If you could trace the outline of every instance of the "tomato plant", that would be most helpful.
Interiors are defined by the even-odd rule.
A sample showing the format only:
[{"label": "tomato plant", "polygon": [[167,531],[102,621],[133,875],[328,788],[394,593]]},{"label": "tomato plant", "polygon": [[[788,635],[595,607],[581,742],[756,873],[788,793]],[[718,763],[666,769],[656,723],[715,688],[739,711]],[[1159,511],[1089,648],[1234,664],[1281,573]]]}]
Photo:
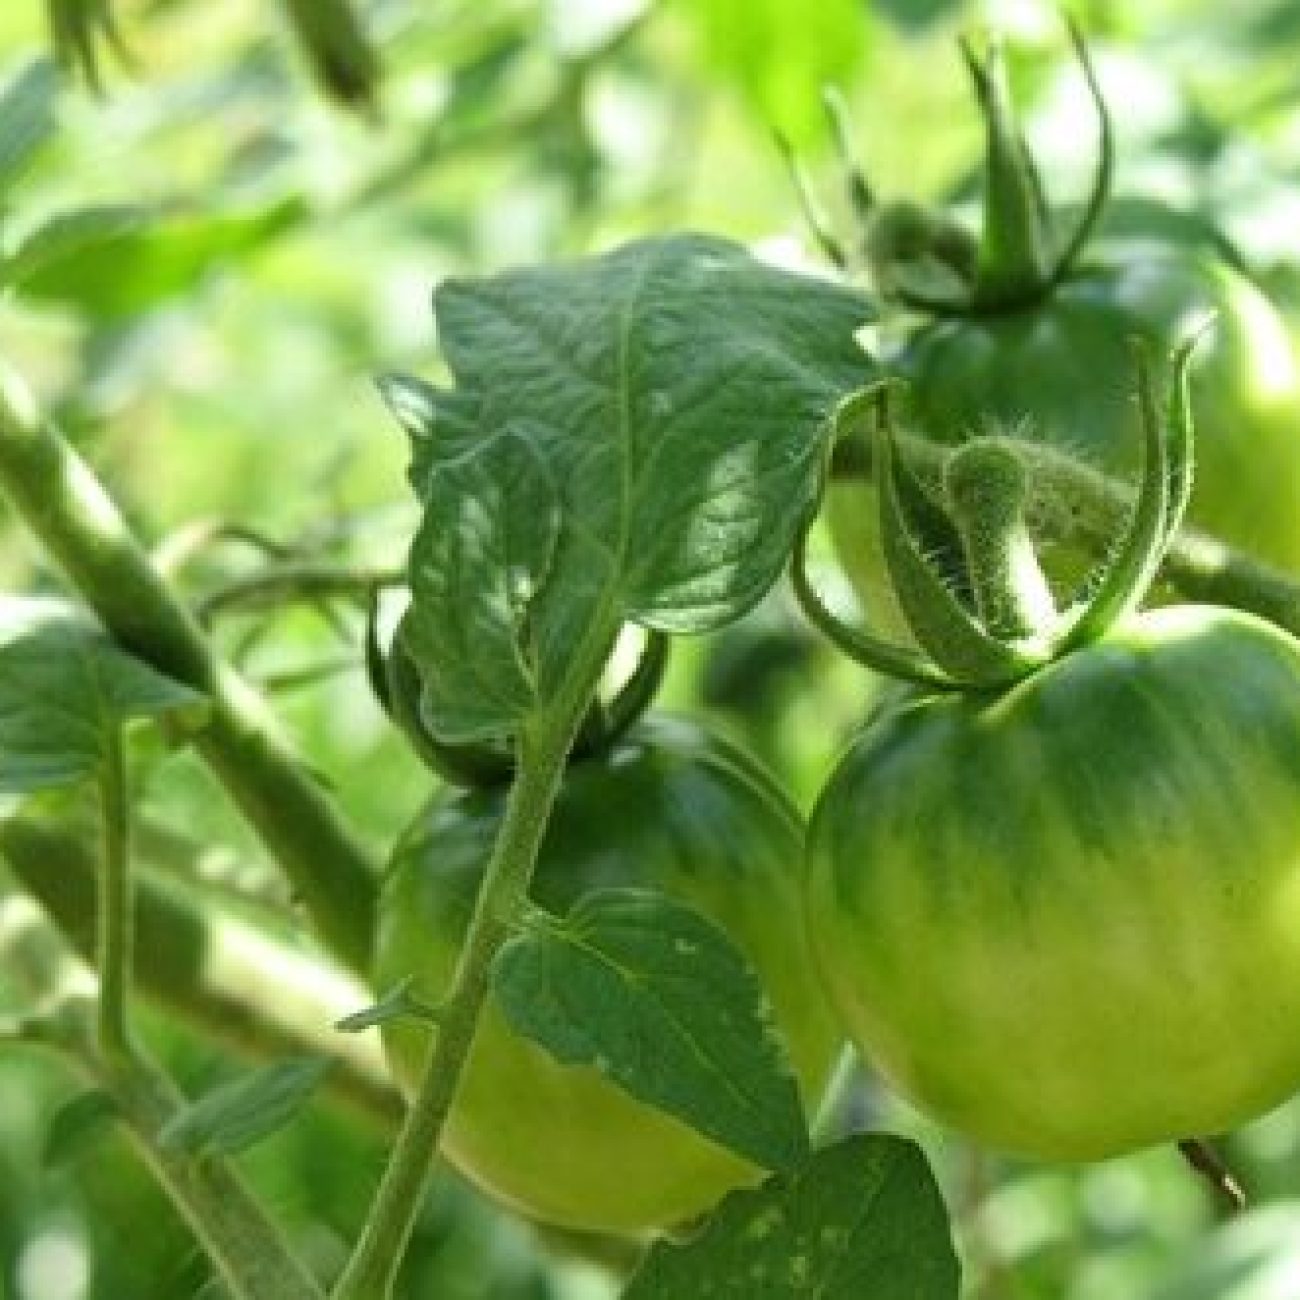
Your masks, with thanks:
[{"label": "tomato plant", "polygon": [[[1298,120],[1289,100],[1299,26],[1276,0],[1245,0],[1220,21],[1195,4],[1089,7],[1112,104],[1124,106],[1125,194],[1113,199],[1111,119],[1080,37],[1074,43],[1092,97],[1068,124],[1101,143],[1083,204],[1048,203],[996,43],[963,45],[987,141],[978,232],[959,210],[877,200],[846,146],[854,89],[826,92],[861,236],[836,277],[809,273],[773,233],[789,223],[769,128],[808,148],[824,81],[861,73],[879,157],[933,194],[966,147],[931,59],[952,4],[703,0],[594,6],[285,0],[277,7],[54,0],[0,7],[0,49],[26,52],[0,79],[1,494],[12,519],[0,547],[0,1293],[28,1300],[227,1294],[234,1300],[825,1300],[1182,1295],[1254,1237],[1211,1231],[1212,1203],[1294,1196],[1299,1103],[1260,1115],[1300,1085],[1300,705],[1300,417],[1294,361],[1266,287],[1287,285]],[[851,580],[890,600],[899,636],[842,620],[818,518],[824,505]],[[1017,96],[1053,86],[1062,51],[1047,43],[1015,66]],[[729,226],[730,236],[656,230],[665,212]],[[868,718],[855,661],[876,669]]]},{"label": "tomato plant", "polygon": [[[1109,115],[1081,39],[1076,46],[1097,106],[1102,138],[1092,193],[1085,207],[1048,207],[1037,163],[1026,146],[1012,107],[1004,57],[995,43],[983,55],[964,47],[987,133],[983,225],[978,239],[944,215],[925,213],[911,203],[860,204],[866,226],[863,242],[873,281],[905,318],[893,344],[892,367],[912,385],[914,424],[927,437],[948,446],[997,428],[1071,452],[1112,473],[1130,473],[1138,438],[1130,392],[1125,383],[1127,349],[1134,336],[1166,349],[1200,318],[1217,323],[1194,385],[1198,416],[1198,476],[1188,518],[1265,560],[1294,570],[1300,566],[1300,375],[1284,319],[1237,263],[1191,222],[1183,226],[1152,203],[1133,205],[1108,229],[1113,147]],[[831,522],[843,562],[868,613],[898,628],[874,525],[874,500],[869,483],[840,483],[830,494]],[[1085,577],[1089,560],[1060,537],[1052,553],[1067,581]]]},{"label": "tomato plant", "polygon": [[[642,724],[608,752],[575,761],[568,771],[534,869],[531,896],[538,905],[561,914],[592,889],[629,886],[658,890],[692,904],[723,927],[750,959],[764,984],[809,1107],[816,1107],[841,1040],[814,977],[801,918],[803,840],[800,819],[770,778],[736,750],[683,721],[655,720]],[[757,1180],[760,1171],[680,1123],[627,1096],[591,1067],[562,1066],[513,1031],[495,1006],[488,1005],[448,1124],[443,1148],[458,1167],[489,1191],[531,1216],[571,1227],[626,1232],[674,1226],[705,1212],[728,1190]],[[446,992],[503,811],[504,790],[438,793],[403,836],[387,869],[380,906],[376,984],[383,989],[413,975],[412,991],[435,1005]],[[398,1077],[413,1088],[428,1044],[428,1031],[397,1021],[384,1030]]]}]

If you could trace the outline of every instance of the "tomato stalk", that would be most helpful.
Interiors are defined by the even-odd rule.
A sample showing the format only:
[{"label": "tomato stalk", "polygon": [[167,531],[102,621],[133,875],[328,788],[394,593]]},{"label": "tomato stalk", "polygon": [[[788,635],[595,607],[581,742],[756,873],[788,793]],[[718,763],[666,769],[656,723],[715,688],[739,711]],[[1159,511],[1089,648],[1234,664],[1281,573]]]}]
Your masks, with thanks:
[{"label": "tomato stalk", "polygon": [[[1032,534],[1047,544],[1080,546],[1104,557],[1134,512],[1135,489],[1067,452],[1045,444],[999,434],[984,440],[1007,443],[1025,462],[1030,491],[1027,513]],[[1202,529],[1183,523],[1170,535],[1160,574],[1185,599],[1235,608],[1255,614],[1300,637],[1300,584],[1288,572],[1234,548]],[[842,403],[838,416],[841,431],[828,472],[833,483],[878,480],[878,450],[872,442],[867,394],[857,394]],[[928,496],[941,500],[951,448],[914,434],[899,433],[895,440],[904,465]],[[819,618],[811,607],[816,598],[803,573],[802,584],[807,598],[800,600],[811,622],[852,656],[860,638],[855,628],[831,630],[826,611]],[[1189,420],[1185,382],[1177,386],[1169,420]],[[1191,460],[1182,467],[1183,481],[1176,490],[1184,504],[1189,494]],[[792,581],[801,586],[800,567],[792,566]],[[882,671],[905,677],[909,674],[882,667]]]},{"label": "tomato stalk", "polygon": [[128,1064],[95,1066],[96,1081],[111,1095],[116,1113],[140,1154],[193,1230],[235,1300],[323,1300],[323,1293],[290,1250],[274,1225],[266,1218],[236,1171],[225,1159],[209,1154],[193,1154],[159,1139],[184,1102],[167,1076],[137,1051]]},{"label": "tomato stalk", "polygon": [[947,495],[961,539],[976,606],[983,624],[993,636],[1011,641],[1043,634],[1053,626],[1058,614],[1047,582],[1038,561],[1024,515],[1029,487],[1021,455],[1008,444],[976,440],[954,453],[944,473]]},{"label": "tomato stalk", "polygon": [[1178,1149],[1191,1168],[1204,1178],[1220,1197],[1230,1214],[1246,1209],[1247,1199],[1245,1191],[1225,1162],[1208,1142],[1197,1139],[1185,1139],[1178,1143]]},{"label": "tomato stalk", "polygon": [[915,639],[949,681],[950,688],[977,687],[1006,683],[1026,674],[1041,661],[1041,655],[1023,652],[1017,644],[999,638],[968,610],[916,539],[899,490],[899,480],[895,465],[892,422],[883,387],[878,392],[875,437],[878,451],[880,528],[885,557],[896,594]]},{"label": "tomato stalk", "polygon": [[516,764],[502,827],[477,897],[472,918],[448,996],[439,1008],[436,1030],[417,1095],[408,1112],[354,1252],[332,1294],[333,1300],[387,1300],[416,1219],[431,1165],[473,1043],[476,1026],[489,991],[491,965],[528,906],[528,885],[569,753],[582,727],[612,646],[612,638],[590,637],[575,657],[574,667],[556,698],[522,722],[516,739]]}]

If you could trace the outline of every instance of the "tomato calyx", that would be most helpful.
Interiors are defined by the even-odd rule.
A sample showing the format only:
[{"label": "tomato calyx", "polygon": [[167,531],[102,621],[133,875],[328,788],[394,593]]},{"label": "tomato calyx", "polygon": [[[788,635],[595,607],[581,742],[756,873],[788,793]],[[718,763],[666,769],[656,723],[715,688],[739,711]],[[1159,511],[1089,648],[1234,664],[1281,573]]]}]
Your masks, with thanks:
[{"label": "tomato calyx", "polygon": [[1078,598],[1064,612],[1057,609],[1025,519],[1030,487],[1023,452],[1012,438],[980,435],[957,447],[945,465],[942,504],[930,499],[897,459],[891,405],[892,380],[867,387],[843,401],[834,418],[841,438],[869,429],[884,559],[894,591],[917,648],[896,644],[844,623],[820,599],[807,572],[808,520],[796,544],[790,570],[795,594],[810,621],[850,656],[876,670],[932,690],[1001,690],[1057,659],[1101,639],[1141,604],[1179,527],[1191,494],[1193,430],[1188,392],[1190,363],[1203,329],[1185,340],[1173,353],[1170,394],[1162,410],[1145,344],[1133,340],[1135,380],[1143,439],[1143,466],[1135,503],[1124,532]]},{"label": "tomato calyx", "polygon": [[856,157],[842,100],[832,92],[824,97],[830,131],[843,169],[851,209],[860,228],[860,248],[850,253],[833,233],[787,144],[781,146],[806,220],[826,255],[842,271],[854,270],[855,253],[881,294],[914,311],[945,318],[983,317],[1021,310],[1047,298],[1070,274],[1098,226],[1111,196],[1115,158],[1113,125],[1088,49],[1075,22],[1066,20],[1070,41],[1096,114],[1098,138],[1093,177],[1081,212],[1062,230],[1062,213],[1050,204],[1037,162],[1027,145],[1013,101],[1001,42],[991,38],[980,51],[971,40],[961,40],[960,47],[984,124],[985,144],[983,214],[978,235],[940,210],[909,200],[879,201]]},{"label": "tomato calyx", "polygon": [[[514,747],[509,738],[472,742],[448,742],[438,737],[420,708],[425,686],[404,634],[406,615],[399,622],[386,650],[379,641],[377,604],[372,603],[366,634],[366,667],[371,687],[379,703],[427,767],[446,782],[468,789],[497,789],[509,784],[515,773]],[[657,693],[666,668],[669,645],[668,635],[649,628],[637,663],[608,704],[596,697],[591,703],[569,758],[572,763],[608,751],[642,718]]]},{"label": "tomato calyx", "polygon": [[1064,239],[1060,238],[1038,167],[1027,145],[1012,101],[1001,44],[991,40],[982,56],[967,41],[961,45],[984,121],[986,138],[984,214],[975,276],[966,301],[925,303],[929,310],[949,315],[984,315],[1019,309],[1045,298],[1070,272],[1100,220],[1110,196],[1114,166],[1113,128],[1088,50],[1075,23],[1068,26],[1071,43],[1088,88],[1098,123],[1098,144],[1092,184],[1081,215]]}]

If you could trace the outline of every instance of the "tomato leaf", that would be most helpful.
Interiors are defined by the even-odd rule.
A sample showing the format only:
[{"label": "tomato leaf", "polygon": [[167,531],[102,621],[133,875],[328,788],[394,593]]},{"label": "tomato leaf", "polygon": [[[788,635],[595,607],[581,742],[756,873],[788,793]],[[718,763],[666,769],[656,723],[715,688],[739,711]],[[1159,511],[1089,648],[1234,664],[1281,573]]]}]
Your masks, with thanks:
[{"label": "tomato leaf", "polygon": [[332,1066],[331,1060],[319,1057],[306,1057],[282,1062],[250,1072],[217,1087],[181,1109],[159,1133],[159,1143],[166,1149],[196,1153],[234,1154],[247,1149],[289,1123],[312,1096]]},{"label": "tomato leaf", "polygon": [[411,583],[419,594],[418,614],[408,621],[408,646],[419,662],[454,663],[463,667],[455,676],[434,675],[425,686],[420,709],[436,735],[450,742],[478,740],[497,734],[503,721],[524,715],[536,701],[534,657],[529,626],[529,611],[554,557],[562,523],[558,491],[538,450],[523,432],[507,428],[431,474],[425,498],[425,516],[411,552]]},{"label": "tomato leaf", "polygon": [[41,148],[53,135],[56,125],[54,112],[59,80],[56,66],[49,59],[39,59],[22,68],[0,91],[0,193],[6,192],[21,175]]},{"label": "tomato leaf", "polygon": [[92,1089],[76,1095],[62,1105],[54,1115],[47,1133],[42,1155],[42,1164],[48,1170],[70,1165],[101,1136],[105,1133],[119,1113],[116,1102],[109,1093],[100,1089]]},{"label": "tomato leaf", "polygon": [[0,597],[0,793],[21,793],[72,785],[95,774],[105,757],[107,740],[112,731],[130,719],[178,716],[189,725],[199,722],[207,709],[202,696],[118,648],[101,630],[81,618],[62,602],[32,598]]},{"label": "tomato leaf", "polygon": [[0,268],[0,282],[26,297],[71,306],[95,316],[114,317],[140,313],[169,298],[191,293],[197,281],[219,264],[251,251],[296,223],[303,213],[303,201],[291,195],[259,206],[213,211],[185,204],[144,206],[104,205],[57,214],[28,234]]},{"label": "tomato leaf", "polygon": [[[413,440],[412,483],[427,513],[411,559],[412,629],[429,722],[452,738],[510,732],[536,702],[551,698],[590,638],[607,643],[625,619],[671,632],[699,632],[728,623],[755,604],[779,574],[818,477],[831,409],[839,396],[872,373],[853,333],[872,314],[868,300],[852,290],[764,265],[730,242],[696,234],[641,241],[599,258],[517,270],[484,280],[448,280],[434,296],[438,333],[455,385],[447,391],[412,380],[389,380],[384,395]],[[470,600],[469,631],[449,626],[452,597]]]},{"label": "tomato leaf", "polygon": [[762,989],[742,955],[716,926],[688,907],[648,890],[608,889],[586,894],[564,919],[547,918],[505,945],[493,968],[493,992],[514,1030],[540,1044],[562,1063],[593,1066],[633,1096],[666,1111],[759,1164],[772,1169],[790,1168],[807,1154],[808,1138],[796,1081],[780,1045]]},{"label": "tomato leaf", "polygon": [[959,1268],[941,1195],[919,1146],[895,1136],[857,1134],[820,1151],[794,1173],[774,1175],[758,1189],[731,1193],[697,1236],[684,1245],[656,1244],[623,1296],[626,1300],[773,1300],[809,1295],[825,1300],[955,1300],[959,1292]]},{"label": "tomato leaf", "polygon": [[387,1024],[397,1019],[412,1018],[437,1021],[437,1010],[410,992],[416,976],[410,975],[399,981],[374,1003],[335,1022],[335,1030],[346,1033],[358,1033]]}]

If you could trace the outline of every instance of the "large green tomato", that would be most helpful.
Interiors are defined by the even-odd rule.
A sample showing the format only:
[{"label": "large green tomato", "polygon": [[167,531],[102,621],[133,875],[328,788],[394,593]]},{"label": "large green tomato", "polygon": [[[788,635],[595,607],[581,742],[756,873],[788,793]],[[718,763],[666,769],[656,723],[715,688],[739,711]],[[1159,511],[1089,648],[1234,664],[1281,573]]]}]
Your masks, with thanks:
[{"label": "large green tomato", "polygon": [[[1115,475],[1131,476],[1139,447],[1130,338],[1144,336],[1163,356],[1205,314],[1215,312],[1215,325],[1191,384],[1197,431],[1198,466],[1189,520],[1264,560],[1300,572],[1300,374],[1283,320],[1265,297],[1242,275],[1201,248],[1135,240],[1106,243],[1047,295],[1017,310],[932,320],[913,330],[897,357],[897,368],[909,381],[915,432],[937,442],[956,444],[993,426],[1074,454],[1089,464]],[[875,491],[868,482],[835,481],[828,500],[832,532],[840,559],[870,620],[896,631],[899,625],[880,554]],[[1082,576],[1067,559],[1069,576]]]},{"label": "large green tomato", "polygon": [[[682,721],[642,723],[608,754],[571,763],[540,853],[531,892],[536,903],[559,913],[594,888],[632,886],[658,889],[695,907],[721,926],[745,953],[765,985],[808,1104],[819,1099],[843,1037],[819,989],[802,922],[803,838],[799,816],[769,778],[743,755]],[[510,1030],[497,1006],[489,1000],[443,1140],[444,1154],[487,1192],[533,1218],[565,1227],[627,1233],[672,1226],[709,1209],[726,1191],[761,1178],[761,1171],[675,1120],[634,1100],[591,1068],[563,1066]],[[437,794],[397,847],[382,891],[375,984],[382,989],[414,974],[416,993],[437,1001],[449,983],[472,903],[503,815],[502,793],[445,791]],[[400,1083],[412,1087],[427,1047],[427,1034],[412,1022],[395,1022],[384,1028],[384,1043]]]},{"label": "large green tomato", "polygon": [[884,712],[855,741],[821,797],[810,831],[809,925],[820,970],[851,1037],[901,1092],[938,1119],[1000,1149],[1046,1158],[1094,1160],[1162,1141],[1223,1132],[1273,1106],[1300,1084],[1300,643],[1251,615],[1183,605],[1131,617],[1095,646],[1068,654],[1003,693],[926,696]]}]

